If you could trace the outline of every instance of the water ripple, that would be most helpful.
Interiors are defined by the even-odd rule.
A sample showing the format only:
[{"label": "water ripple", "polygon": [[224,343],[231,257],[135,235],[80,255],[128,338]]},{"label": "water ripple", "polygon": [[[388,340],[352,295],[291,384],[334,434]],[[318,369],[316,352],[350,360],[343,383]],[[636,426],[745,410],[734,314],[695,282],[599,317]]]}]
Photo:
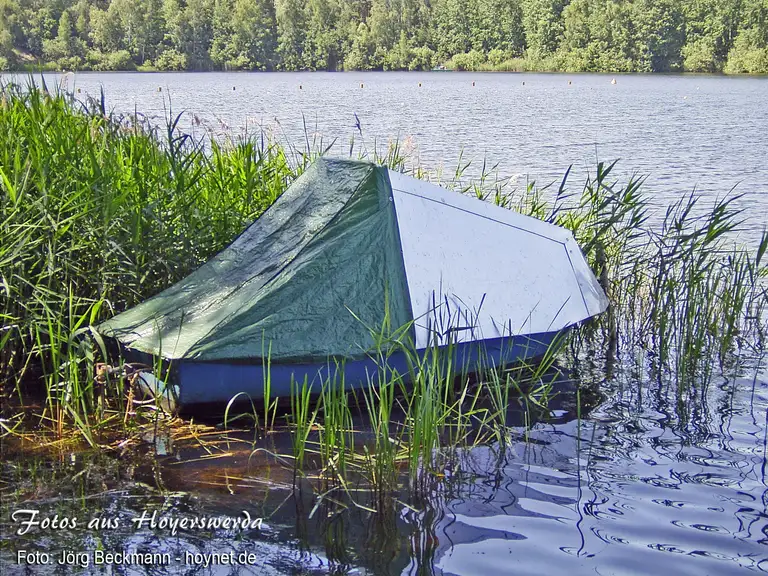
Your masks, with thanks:
[{"label": "water ripple", "polygon": [[[750,395],[751,381],[739,381],[739,386],[711,387],[707,399],[707,411],[700,414],[699,423],[689,422],[682,428],[678,420],[663,415],[653,394],[646,394],[641,415],[627,411],[628,399],[616,396],[596,410],[595,417],[583,422],[565,422],[536,430],[536,444],[509,448],[517,456],[502,469],[508,481],[502,489],[486,484],[461,504],[462,515],[451,501],[446,503],[446,517],[454,519],[449,543],[440,541],[436,564],[441,574],[473,574],[494,573],[537,574],[545,564],[547,574],[645,574],[722,575],[768,571],[768,488],[759,470],[765,456],[765,400]],[[462,536],[462,526],[496,535],[475,543]],[[501,507],[497,502],[509,502],[509,493],[515,494],[514,505]],[[483,501],[483,513],[473,510],[473,502]],[[724,406],[730,406],[727,420],[718,410]]]}]

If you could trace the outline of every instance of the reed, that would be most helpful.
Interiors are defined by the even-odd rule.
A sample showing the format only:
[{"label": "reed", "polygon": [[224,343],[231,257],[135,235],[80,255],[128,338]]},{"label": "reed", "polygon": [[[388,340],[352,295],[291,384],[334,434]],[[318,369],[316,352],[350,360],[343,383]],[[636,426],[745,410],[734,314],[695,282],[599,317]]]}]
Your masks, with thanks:
[{"label": "reed", "polygon": [[[104,100],[81,102],[31,83],[27,86],[2,85],[0,152],[0,287],[0,380],[6,393],[13,391],[23,407],[26,391],[35,392],[36,382],[45,382],[48,416],[74,422],[88,439],[94,423],[96,395],[91,378],[94,359],[105,357],[89,326],[150,296],[186,275],[225,245],[277,198],[303,166],[290,166],[284,148],[263,140],[213,142],[207,151],[204,142],[178,132],[179,116],[171,117],[164,131],[149,125],[137,116],[121,117],[105,112]],[[114,394],[99,396],[103,410]]]},{"label": "reed", "polygon": [[292,382],[291,405],[291,417],[289,421],[292,442],[294,469],[294,481],[300,472],[304,471],[305,457],[310,433],[314,427],[318,412],[319,405],[312,411],[311,406],[311,390],[305,377],[300,388],[296,382]]},{"label": "reed", "polygon": [[322,425],[319,429],[319,437],[318,441],[325,480],[332,484],[336,482],[343,486],[347,475],[347,460],[349,455],[355,453],[354,430],[351,413],[347,399],[347,392],[344,375],[343,362],[335,364],[333,374],[323,383],[321,392],[322,418]]},{"label": "reed", "polygon": [[396,420],[394,420],[395,398],[397,389],[402,379],[401,375],[393,374],[391,378],[384,378],[378,386],[369,379],[369,386],[362,391],[367,419],[372,440],[362,446],[364,460],[363,467],[366,472],[369,485],[373,487],[378,509],[384,509],[387,495],[393,493],[398,487],[398,466],[402,436],[397,434]]}]

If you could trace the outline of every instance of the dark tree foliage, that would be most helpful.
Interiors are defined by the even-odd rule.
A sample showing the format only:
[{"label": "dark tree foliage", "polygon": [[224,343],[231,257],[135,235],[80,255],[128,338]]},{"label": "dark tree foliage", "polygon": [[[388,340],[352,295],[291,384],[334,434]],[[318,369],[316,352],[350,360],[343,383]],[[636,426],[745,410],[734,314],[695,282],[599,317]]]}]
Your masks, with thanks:
[{"label": "dark tree foliage", "polygon": [[109,70],[141,69],[184,70],[415,70],[444,66],[455,69],[480,69],[651,72],[680,71],[745,73],[768,73],[768,0],[0,0],[0,69],[47,68]]}]

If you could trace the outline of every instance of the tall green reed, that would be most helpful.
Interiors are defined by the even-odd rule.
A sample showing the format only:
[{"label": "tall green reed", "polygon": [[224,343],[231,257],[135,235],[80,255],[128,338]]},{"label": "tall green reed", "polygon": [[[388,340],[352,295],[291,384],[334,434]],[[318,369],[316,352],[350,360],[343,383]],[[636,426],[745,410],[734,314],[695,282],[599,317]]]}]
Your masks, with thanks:
[{"label": "tall green reed", "polygon": [[63,93],[51,93],[31,81],[27,87],[8,84],[0,87],[0,279],[0,381],[23,401],[24,385],[44,379],[56,402],[64,401],[72,418],[85,426],[92,411],[91,389],[84,372],[64,396],[58,383],[49,382],[68,359],[76,323],[85,317],[91,325],[150,296],[189,273],[225,245],[277,198],[302,167],[290,166],[283,148],[265,140],[232,140],[210,146],[178,131],[180,116],[171,117],[164,131],[139,120],[138,115],[123,117],[105,112],[104,99],[82,103]]}]

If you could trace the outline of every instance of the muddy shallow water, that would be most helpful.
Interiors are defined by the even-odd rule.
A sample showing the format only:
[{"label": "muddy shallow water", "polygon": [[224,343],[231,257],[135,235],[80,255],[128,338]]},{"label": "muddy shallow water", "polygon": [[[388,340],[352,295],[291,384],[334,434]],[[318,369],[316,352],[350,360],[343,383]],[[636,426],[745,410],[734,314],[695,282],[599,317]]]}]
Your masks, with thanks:
[{"label": "muddy shallow water", "polygon": [[[633,370],[620,371],[603,385],[596,406],[579,420],[574,409],[573,386],[564,386],[550,404],[550,417],[534,424],[528,435],[517,425],[505,449],[495,442],[458,453],[440,474],[430,474],[419,494],[403,489],[385,513],[373,514],[346,501],[345,507],[320,505],[309,481],[299,482],[303,490],[293,491],[293,471],[273,455],[290,453],[290,438],[282,432],[253,443],[248,432],[228,435],[229,443],[210,431],[203,437],[151,435],[116,461],[86,452],[64,454],[57,460],[37,455],[4,460],[2,574],[31,573],[210,574],[569,574],[733,574],[768,571],[768,485],[766,481],[766,419],[768,415],[768,372],[759,367],[746,370],[741,378],[717,379],[702,389],[678,391],[648,380]],[[168,565],[121,564],[97,565],[93,552],[86,553],[87,567],[74,555],[58,566],[62,551],[95,551],[167,555]],[[8,514],[19,509],[40,509],[40,516],[77,517],[78,528],[65,530],[34,528],[20,537]],[[182,518],[243,517],[243,511],[263,522],[259,528],[173,529],[169,521]],[[51,553],[50,564],[27,566],[17,564],[19,551]],[[117,527],[87,528],[93,518],[113,519]],[[352,498],[365,505],[364,492]]]}]

